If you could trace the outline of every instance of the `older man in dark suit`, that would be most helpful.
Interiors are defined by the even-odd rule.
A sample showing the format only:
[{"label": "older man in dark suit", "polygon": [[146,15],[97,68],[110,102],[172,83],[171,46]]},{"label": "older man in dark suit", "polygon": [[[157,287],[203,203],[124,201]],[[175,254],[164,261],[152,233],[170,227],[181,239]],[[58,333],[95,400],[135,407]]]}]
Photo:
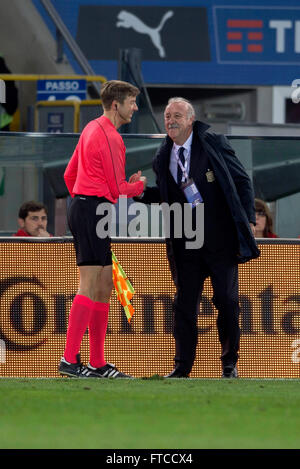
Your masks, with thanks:
[{"label": "older man in dark suit", "polygon": [[188,250],[185,235],[180,239],[176,238],[171,228],[170,236],[167,240],[167,253],[174,281],[177,289],[174,304],[174,336],[176,345],[175,368],[166,378],[181,378],[188,377],[195,359],[198,336],[197,325],[197,315],[205,278],[210,277],[214,293],[213,301],[218,311],[217,326],[222,350],[221,359],[224,378],[234,378],[238,376],[237,367],[240,334],[239,321],[238,276],[238,264],[260,256],[253,234],[255,222],[254,196],[251,182],[245,170],[224,136],[206,132],[209,126],[195,119],[194,109],[190,102],[182,98],[171,98],[165,110],[164,117],[167,136],[158,151],[153,163],[153,168],[157,178],[155,187],[147,187],[139,201],[146,203],[165,202],[169,204],[176,202],[183,205],[188,202],[184,188],[187,182],[193,184],[199,200],[204,203],[204,242],[201,248]]}]

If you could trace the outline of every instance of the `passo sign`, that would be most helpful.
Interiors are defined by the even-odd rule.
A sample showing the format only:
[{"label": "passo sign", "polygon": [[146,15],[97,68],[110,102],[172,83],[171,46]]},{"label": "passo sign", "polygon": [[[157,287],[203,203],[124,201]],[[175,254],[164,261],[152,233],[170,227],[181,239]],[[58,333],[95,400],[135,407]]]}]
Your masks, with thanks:
[{"label": "passo sign", "polygon": [[57,100],[82,100],[86,99],[87,89],[86,80],[81,79],[77,80],[67,80],[69,79],[53,80],[44,79],[37,81],[37,101],[41,101],[48,100],[52,101]]}]

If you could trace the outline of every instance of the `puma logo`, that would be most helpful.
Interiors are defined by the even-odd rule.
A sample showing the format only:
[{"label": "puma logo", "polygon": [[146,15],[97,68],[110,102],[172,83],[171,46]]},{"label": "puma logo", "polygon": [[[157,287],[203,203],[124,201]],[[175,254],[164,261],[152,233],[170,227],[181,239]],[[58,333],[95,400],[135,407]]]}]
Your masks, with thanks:
[{"label": "puma logo", "polygon": [[158,50],[159,55],[162,59],[166,57],[165,49],[162,45],[160,33],[166,21],[174,15],[174,11],[167,11],[163,16],[158,26],[154,28],[148,26],[141,20],[137,16],[127,11],[121,10],[117,17],[118,21],[116,25],[118,27],[128,28],[127,29],[131,28],[138,33],[143,34],[149,35],[151,40],[153,44]]}]

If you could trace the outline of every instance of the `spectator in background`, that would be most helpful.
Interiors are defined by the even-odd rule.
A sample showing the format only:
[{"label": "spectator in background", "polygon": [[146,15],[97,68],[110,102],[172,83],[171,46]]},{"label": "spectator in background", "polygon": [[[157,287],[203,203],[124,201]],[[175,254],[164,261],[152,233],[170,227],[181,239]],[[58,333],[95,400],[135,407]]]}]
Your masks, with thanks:
[{"label": "spectator in background", "polygon": [[47,208],[44,204],[37,202],[33,201],[30,201],[23,203],[19,210],[18,218],[18,222],[20,229],[12,236],[22,236],[49,237],[52,235],[47,232],[48,212]]},{"label": "spectator in background", "polygon": [[[13,115],[16,111],[18,107],[18,91],[15,85],[15,82],[11,80],[5,81],[6,93],[6,103],[0,103],[0,131],[10,131],[10,125],[13,120]],[[12,72],[8,68],[3,57],[0,54],[0,74],[9,74]]]},{"label": "spectator in background", "polygon": [[279,237],[273,232],[273,221],[271,213],[269,207],[263,200],[255,198],[255,203],[256,221],[255,232],[255,238],[275,238]]}]

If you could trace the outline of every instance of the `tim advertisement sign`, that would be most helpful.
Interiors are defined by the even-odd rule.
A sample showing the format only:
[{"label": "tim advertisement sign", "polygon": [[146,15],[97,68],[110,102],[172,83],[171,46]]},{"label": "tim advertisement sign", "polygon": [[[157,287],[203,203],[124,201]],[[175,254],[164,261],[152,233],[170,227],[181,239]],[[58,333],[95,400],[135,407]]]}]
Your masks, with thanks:
[{"label": "tim advertisement sign", "polygon": [[214,7],[214,17],[216,34],[216,45],[217,59],[218,63],[254,63],[279,65],[283,64],[288,65],[299,65],[300,43],[300,8],[282,8],[250,7],[246,8],[238,7],[221,7]]}]

